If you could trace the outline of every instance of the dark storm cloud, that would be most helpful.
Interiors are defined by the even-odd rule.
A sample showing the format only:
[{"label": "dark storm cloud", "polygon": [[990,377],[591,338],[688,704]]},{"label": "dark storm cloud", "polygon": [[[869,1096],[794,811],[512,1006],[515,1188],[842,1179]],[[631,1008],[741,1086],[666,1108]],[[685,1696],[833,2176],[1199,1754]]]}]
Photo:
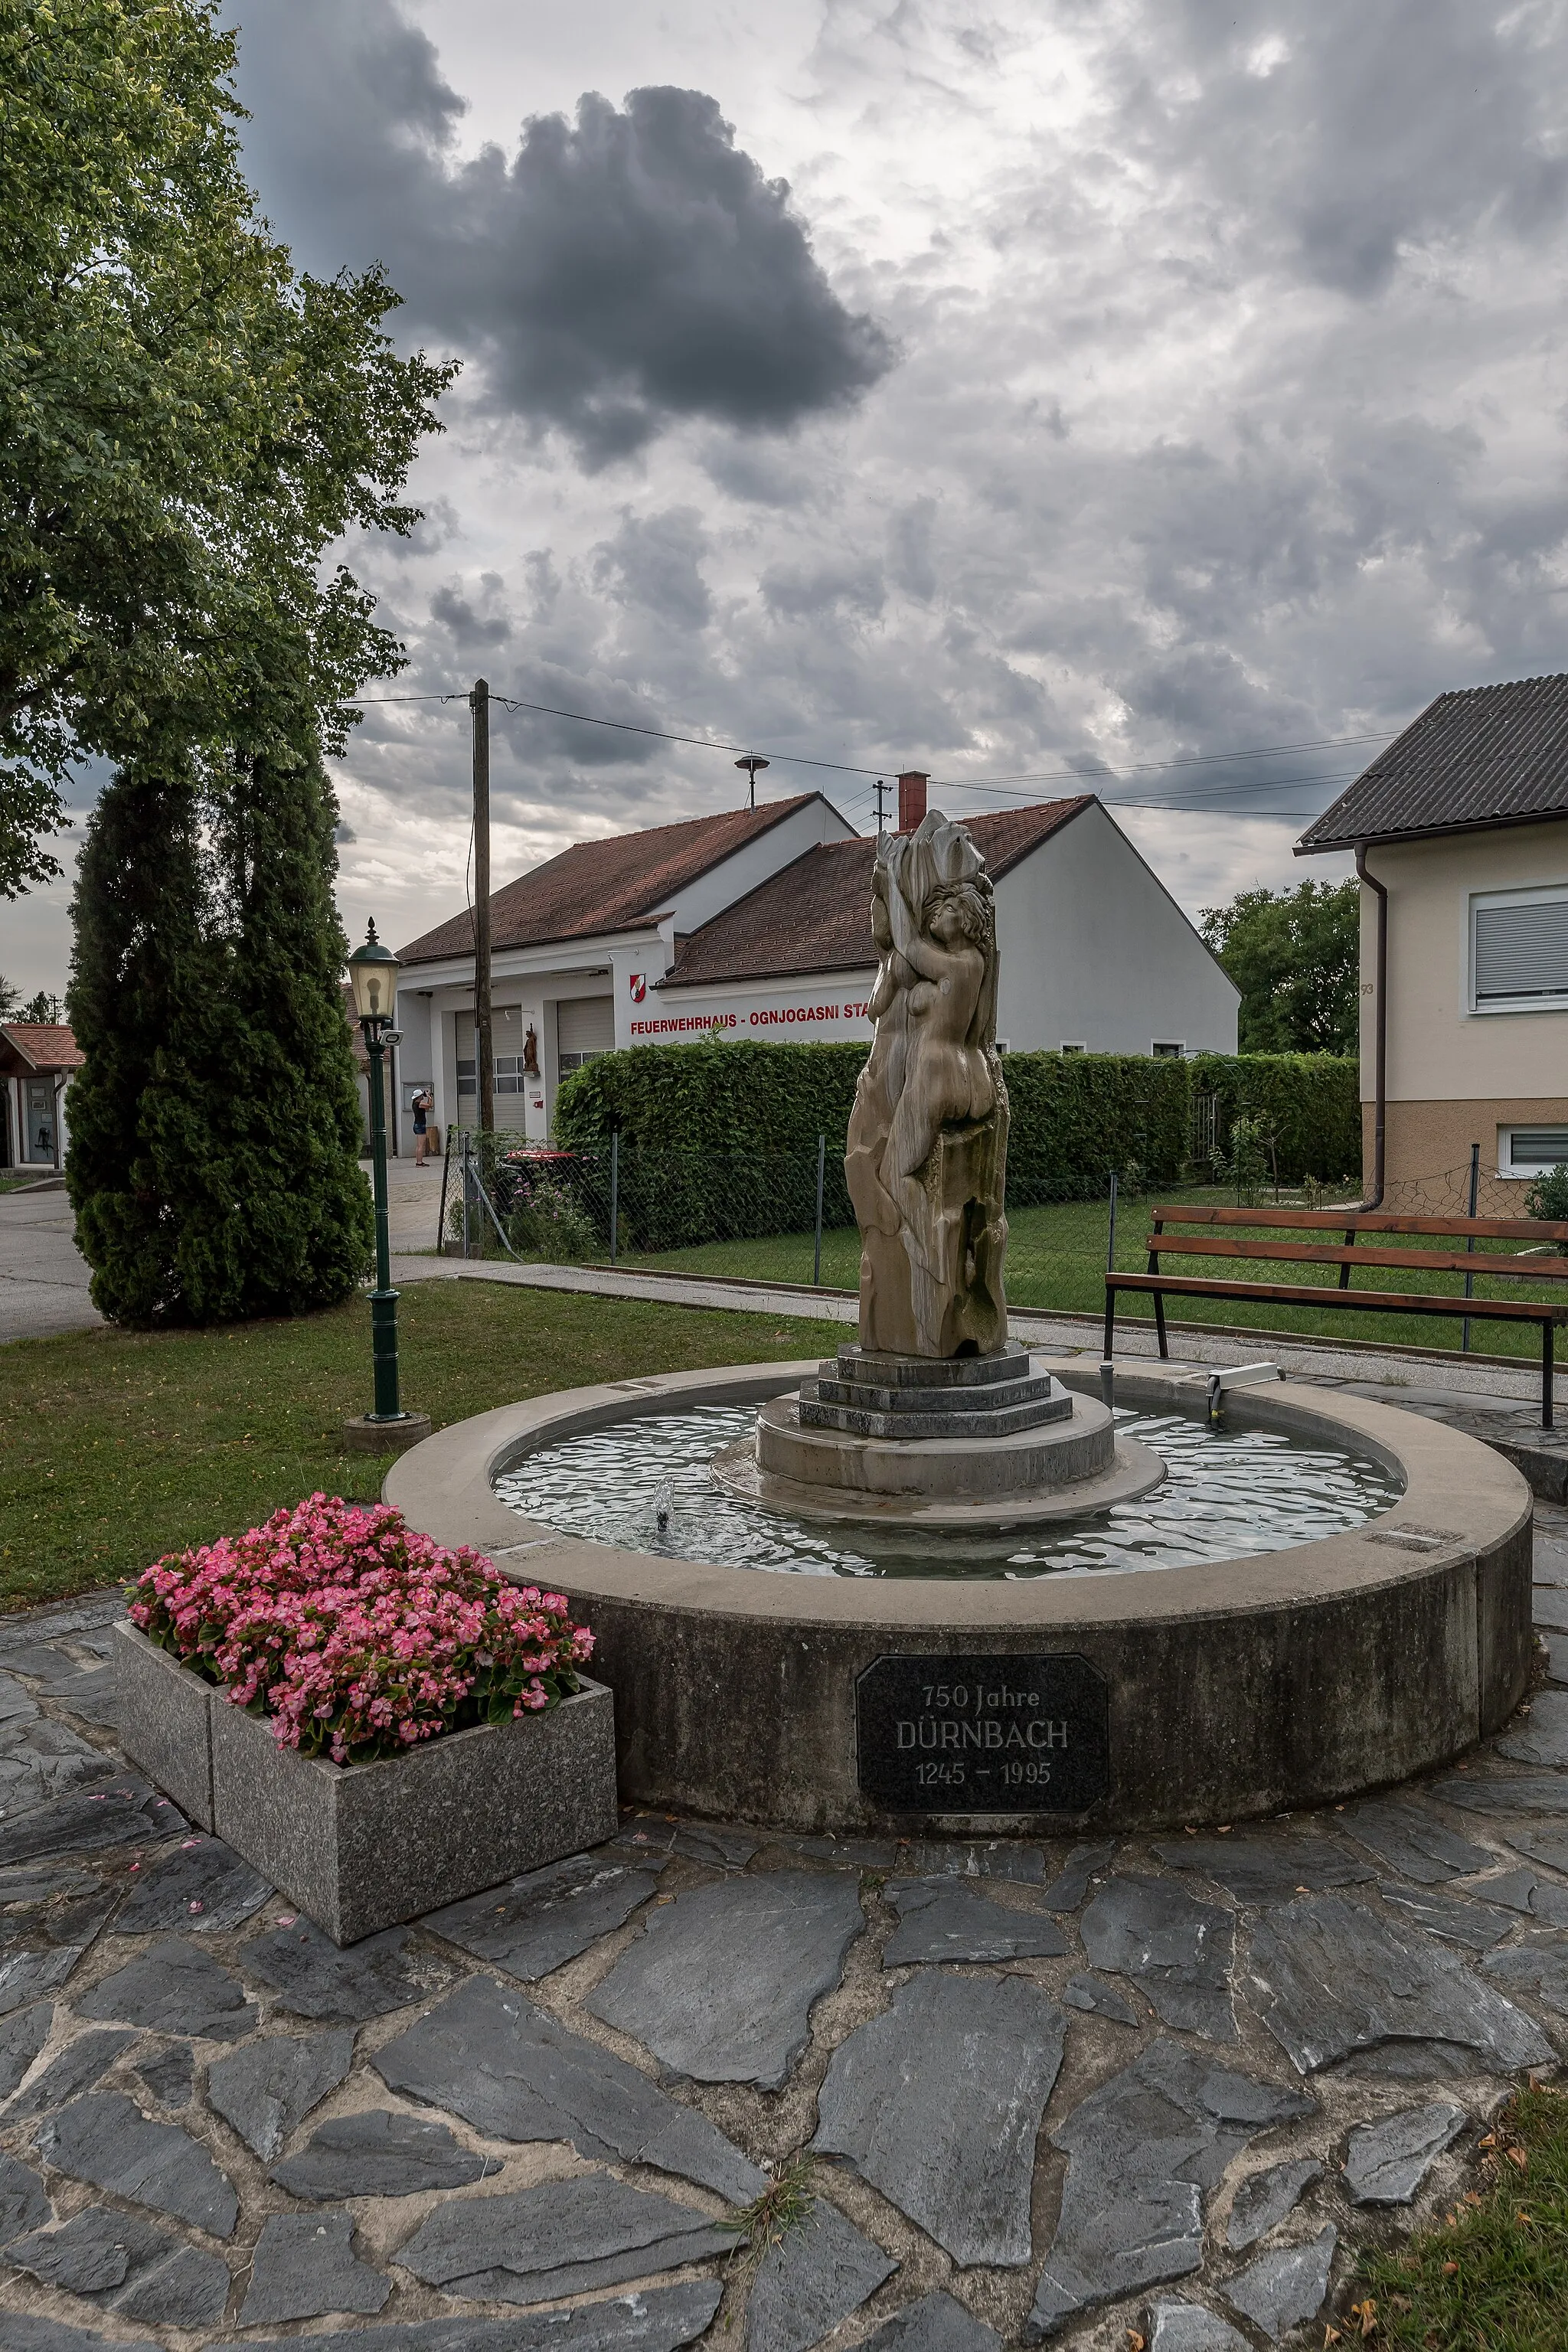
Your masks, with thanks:
[{"label": "dark storm cloud", "polygon": [[665,415],[699,415],[744,428],[778,429],[854,399],[888,369],[892,355],[886,336],[868,318],[851,315],[828,286],[782,181],[768,181],[735,142],[715,100],[698,90],[634,89],[621,111],[595,93],[580,100],[574,124],[557,115],[532,120],[510,167],[492,151],[462,172],[457,187],[469,271],[426,294],[452,321],[488,341],[497,398],[567,428],[591,456],[604,459],[641,446]]},{"label": "dark storm cloud", "polygon": [[324,12],[307,0],[268,0],[245,29],[241,86],[257,119],[247,141],[270,212],[318,268],[381,258],[419,326],[482,358],[490,401],[536,425],[561,427],[591,466],[637,451],[672,417],[700,416],[745,431],[784,431],[810,415],[850,405],[892,365],[892,344],[870,317],[851,313],[832,290],[784,181],[766,179],[710,95],[690,89],[639,88],[618,109],[595,92],[580,99],[574,121],[556,113],[527,121],[514,157],[491,147],[461,163],[448,152],[461,104],[440,77],[434,47],[384,0],[359,0]]}]

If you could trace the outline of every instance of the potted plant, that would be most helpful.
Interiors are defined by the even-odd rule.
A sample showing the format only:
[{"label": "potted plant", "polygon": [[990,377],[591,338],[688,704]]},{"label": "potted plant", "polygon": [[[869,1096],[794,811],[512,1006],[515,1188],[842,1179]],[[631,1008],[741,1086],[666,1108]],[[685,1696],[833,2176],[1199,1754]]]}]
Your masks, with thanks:
[{"label": "potted plant", "polygon": [[447,1549],[411,1529],[391,1506],[358,1506],[318,1493],[242,1536],[162,1559],[130,1587],[129,1624],[119,1627],[118,1683],[122,1742],[131,1757],[201,1826],[221,1836],[342,1945],[603,1840],[617,1822],[611,1693],[583,1675],[594,1636],[572,1621],[564,1595],[513,1584],[470,1547]]}]

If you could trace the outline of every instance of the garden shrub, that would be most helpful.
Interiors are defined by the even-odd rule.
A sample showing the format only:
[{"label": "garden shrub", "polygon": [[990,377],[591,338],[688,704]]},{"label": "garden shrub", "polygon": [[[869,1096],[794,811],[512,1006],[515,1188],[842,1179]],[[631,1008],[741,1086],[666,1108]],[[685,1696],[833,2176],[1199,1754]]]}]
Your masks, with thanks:
[{"label": "garden shrub", "polygon": [[536,1171],[524,1166],[513,1192],[512,1205],[506,1222],[507,1240],[519,1255],[532,1255],[550,1263],[574,1263],[599,1255],[600,1244],[595,1225],[567,1178],[550,1174],[549,1164]]},{"label": "garden shrub", "polygon": [[1526,1195],[1526,1214],[1531,1218],[1546,1220],[1568,1220],[1568,1166],[1559,1163],[1538,1178]]}]

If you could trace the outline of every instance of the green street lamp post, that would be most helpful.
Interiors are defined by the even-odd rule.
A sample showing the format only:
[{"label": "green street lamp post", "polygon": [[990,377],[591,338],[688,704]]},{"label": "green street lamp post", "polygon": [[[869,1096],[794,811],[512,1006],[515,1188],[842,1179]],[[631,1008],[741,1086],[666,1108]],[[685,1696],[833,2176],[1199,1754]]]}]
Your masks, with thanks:
[{"label": "green street lamp post", "polygon": [[388,1222],[387,1144],[384,1058],[386,1046],[398,1041],[394,1025],[399,961],[379,940],[373,920],[365,942],[347,959],[354,1009],[368,1056],[376,1255],[376,1287],[370,1293],[374,1401],[373,1412],[348,1424],[346,1433],[354,1443],[373,1443],[376,1450],[393,1450],[429,1432],[428,1416],[405,1412],[401,1405],[396,1313],[399,1293],[392,1286]]}]

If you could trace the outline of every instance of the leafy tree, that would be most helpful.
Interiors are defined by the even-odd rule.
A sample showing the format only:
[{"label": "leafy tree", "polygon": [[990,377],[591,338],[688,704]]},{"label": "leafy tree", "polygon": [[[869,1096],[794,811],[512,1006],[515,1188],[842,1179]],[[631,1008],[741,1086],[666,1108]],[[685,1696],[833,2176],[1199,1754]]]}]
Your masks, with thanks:
[{"label": "leafy tree", "polygon": [[88,1064],[74,1083],[68,1180],[101,1311],[124,1322],[196,1321],[307,1308],[342,1297],[365,1267],[371,1234],[350,1046],[338,990],[343,944],[332,901],[334,806],[321,761],[343,748],[354,693],[403,658],[353,574],[322,560],[348,529],[408,530],[418,516],[399,494],[452,367],[395,356],[382,326],[396,298],[377,269],[326,283],[298,272],[254,210],[235,140],[234,36],[218,28],[216,0],[0,0],[0,198],[12,236],[0,259],[0,893],[54,870],[39,837],[60,820],[69,761],[84,750],[108,755],[118,772],[92,820],[79,872],[70,1016]]},{"label": "leafy tree", "polygon": [[286,611],[314,650],[312,690],[323,751],[341,750],[349,698],[365,678],[397,665],[398,650],[347,570],[321,568],[322,551],[348,528],[407,530],[416,512],[398,500],[407,467],[451,368],[395,357],[379,324],[397,299],[377,268],[325,283],[299,273],[257,215],[237,160],[233,33],[218,28],[216,0],[0,0],[0,897],[58,871],[42,839],[63,823],[70,761],[90,751],[124,763],[177,741],[203,766],[222,768],[247,701],[258,616]]},{"label": "leafy tree", "polygon": [[56,1024],[61,1022],[63,1015],[62,999],[40,989],[21,1008],[15,1017],[22,1023],[40,1024]]},{"label": "leafy tree", "polygon": [[1355,1053],[1358,1049],[1359,967],[1359,886],[1353,879],[1337,885],[1306,880],[1291,890],[1271,892],[1261,887],[1241,892],[1226,907],[1203,909],[1199,921],[1203,935],[1241,992],[1238,1040],[1241,1053]]},{"label": "leafy tree", "polygon": [[0,973],[0,1022],[13,1018],[21,1001],[20,991]]}]

